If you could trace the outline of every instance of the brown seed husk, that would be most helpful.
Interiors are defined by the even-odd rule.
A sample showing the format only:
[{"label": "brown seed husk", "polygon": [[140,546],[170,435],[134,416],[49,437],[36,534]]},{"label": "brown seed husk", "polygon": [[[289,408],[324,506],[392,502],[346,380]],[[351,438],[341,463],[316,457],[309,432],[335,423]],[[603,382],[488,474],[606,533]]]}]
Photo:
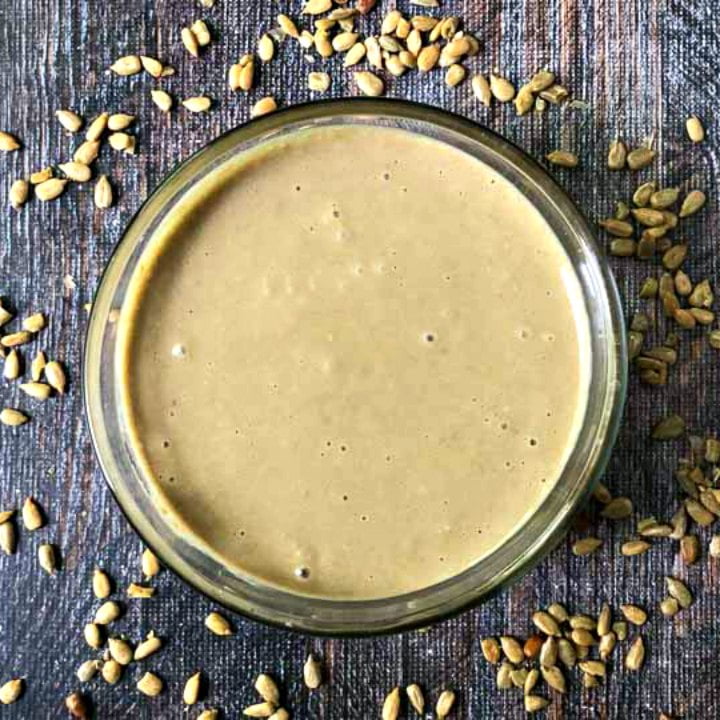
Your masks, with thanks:
[{"label": "brown seed husk", "polygon": [[310,689],[316,689],[322,684],[322,670],[320,662],[311,653],[307,658],[303,668],[303,677],[305,685]]},{"label": "brown seed husk", "polygon": [[538,656],[543,643],[543,637],[537,634],[534,634],[527,638],[523,646],[523,652],[526,658],[532,659]]},{"label": "brown seed husk", "polygon": [[395,720],[399,717],[400,705],[400,689],[396,686],[385,698],[382,709],[382,720]]},{"label": "brown seed husk", "polygon": [[5,705],[14,703],[22,694],[24,690],[24,680],[19,678],[17,679],[13,679],[3,684],[0,688],[0,702]]},{"label": "brown seed husk", "polygon": [[[199,701],[202,678],[200,671],[196,673],[189,677],[184,685],[183,694],[183,702],[187,705],[193,705]],[[257,687],[257,681],[256,683],[256,689]]]},{"label": "brown seed husk", "polygon": [[409,701],[413,708],[419,715],[423,715],[425,706],[424,696],[419,685],[413,683],[406,687],[406,693]]},{"label": "brown seed husk", "polygon": [[642,637],[638,635],[633,642],[625,657],[625,665],[627,669],[634,671],[639,670],[643,665],[645,654],[645,649]]},{"label": "brown seed husk", "polygon": [[229,636],[235,634],[228,620],[223,616],[216,612],[212,612],[207,615],[204,622],[207,629],[217,636]]},{"label": "brown seed husk", "polygon": [[85,720],[91,717],[91,708],[89,703],[85,696],[78,692],[74,692],[65,698],[65,706],[68,711],[73,717]]},{"label": "brown seed husk", "polygon": [[137,683],[136,688],[142,693],[147,696],[153,697],[156,696],[162,692],[164,685],[162,680],[156,675],[150,672],[146,672]]}]

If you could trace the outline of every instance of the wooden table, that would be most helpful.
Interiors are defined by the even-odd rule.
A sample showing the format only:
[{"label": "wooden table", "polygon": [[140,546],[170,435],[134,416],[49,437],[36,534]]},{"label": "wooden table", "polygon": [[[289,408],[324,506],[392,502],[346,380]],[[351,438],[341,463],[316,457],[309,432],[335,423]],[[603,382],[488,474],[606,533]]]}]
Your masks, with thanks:
[{"label": "wooden table", "polygon": [[[89,588],[93,566],[105,566],[121,587],[138,579],[141,545],[112,499],[96,463],[83,414],[80,373],[86,314],[82,306],[91,300],[103,267],[128,220],[169,169],[223,131],[247,120],[251,102],[272,92],[283,106],[310,99],[304,75],[327,65],[333,77],[333,97],[356,92],[337,59],[308,66],[297,46],[283,48],[280,59],[261,72],[259,87],[247,98],[229,93],[225,72],[286,7],[297,17],[300,3],[221,0],[205,11],[193,0],[44,0],[0,3],[0,126],[22,137],[24,150],[0,157],[0,195],[5,199],[12,179],[25,172],[68,159],[73,143],[52,116],[56,108],[71,107],[89,117],[104,109],[138,114],[138,154],[134,157],[105,150],[98,164],[119,190],[119,203],[108,212],[94,209],[89,186],[71,188],[60,201],[0,213],[2,292],[21,313],[43,309],[51,320],[40,344],[67,364],[72,382],[68,396],[32,409],[33,421],[23,429],[0,429],[0,508],[18,507],[30,493],[47,509],[49,524],[33,534],[21,530],[17,555],[0,557],[0,679],[26,676],[28,688],[21,701],[0,711],[7,718],[64,718],[63,698],[77,686],[74,669],[91,655],[80,634],[97,604]],[[158,579],[159,597],[149,601],[131,601],[117,629],[138,640],[152,628],[167,639],[167,648],[146,664],[167,680],[167,692],[152,700],[134,690],[140,667],[131,667],[118,687],[96,680],[89,688],[100,718],[184,718],[179,698],[184,678],[200,667],[210,679],[207,705],[221,707],[231,719],[255,699],[251,679],[262,669],[281,677],[295,718],[375,718],[385,692],[398,683],[421,682],[434,699],[445,685],[458,690],[457,718],[523,718],[519,693],[500,693],[478,647],[481,636],[506,630],[524,637],[530,630],[529,611],[557,600],[576,610],[596,612],[602,602],[638,602],[653,611],[645,632],[649,657],[642,672],[628,675],[616,656],[608,682],[599,689],[584,691],[575,675],[568,696],[553,702],[551,718],[656,718],[661,710],[697,720],[719,718],[717,617],[720,610],[720,564],[706,557],[689,570],[682,567],[669,540],[637,559],[621,558],[617,547],[632,531],[630,523],[596,523],[606,546],[590,558],[575,558],[566,541],[526,578],[488,604],[420,633],[366,640],[318,640],[238,620],[234,638],[212,638],[201,624],[211,604],[166,571]],[[660,182],[715,190],[720,158],[716,150],[720,29],[712,2],[582,0],[495,2],[442,0],[446,12],[461,15],[482,42],[482,52],[466,65],[486,72],[495,65],[516,82],[547,65],[583,104],[517,118],[511,105],[483,108],[474,98],[468,81],[454,90],[443,85],[441,73],[388,80],[388,96],[417,99],[459,112],[506,134],[536,157],[560,145],[578,150],[583,167],[555,173],[592,220],[608,213],[615,199],[627,198],[637,178],[628,173],[609,173],[603,165],[607,143],[616,133],[636,144],[653,133],[663,160],[654,167]],[[632,379],[625,423],[605,479],[615,494],[630,494],[640,516],[654,514],[667,520],[677,500],[672,471],[683,444],[652,445],[647,436],[651,422],[671,410],[681,411],[696,432],[717,431],[719,362],[697,332],[686,335],[670,386],[655,390]],[[197,117],[181,110],[165,117],[150,102],[150,77],[116,78],[104,71],[117,57],[140,50],[175,65],[179,73],[162,83],[176,98],[206,92],[218,101],[213,112]],[[717,203],[712,194],[709,206],[689,226],[691,277],[718,279]],[[694,606],[668,622],[657,613],[665,573],[686,577],[698,599]],[[201,60],[192,60],[179,43],[179,28],[200,16],[208,19],[216,38]],[[638,261],[611,261],[629,312],[638,308],[637,287],[649,268]],[[300,682],[303,659],[310,650],[323,657],[330,681],[310,695]],[[39,569],[35,550],[42,541],[56,542],[62,553],[62,571],[50,578]],[[684,118],[692,111],[703,117],[710,141],[693,147],[684,136]],[[2,404],[30,406],[14,384],[2,383]]]}]

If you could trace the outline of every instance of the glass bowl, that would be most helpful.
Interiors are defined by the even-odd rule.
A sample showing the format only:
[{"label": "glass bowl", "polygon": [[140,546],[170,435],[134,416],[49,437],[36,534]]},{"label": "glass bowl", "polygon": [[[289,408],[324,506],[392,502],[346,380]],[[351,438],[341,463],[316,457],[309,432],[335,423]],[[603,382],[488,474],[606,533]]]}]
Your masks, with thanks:
[{"label": "glass bowl", "polygon": [[[489,130],[451,113],[403,101],[358,98],[301,105],[257,119],[216,139],[174,170],[150,197],[130,223],[107,266],[93,305],[85,349],[84,382],[86,408],[94,446],[107,482],[133,527],[166,565],[195,588],[231,610],[262,621],[317,634],[368,635],[423,626],[479,602],[531,569],[560,540],[579,505],[585,500],[605,466],[615,440],[626,391],[627,356],[624,327],[617,288],[595,244],[590,226],[568,196],[537,163],[511,143]],[[303,128],[353,124],[399,128],[447,143],[482,160],[512,182],[536,206],[562,242],[581,284],[590,326],[591,366],[587,408],[578,438],[562,474],[534,514],[504,544],[460,574],[435,585],[400,596],[364,601],[330,600],[292,593],[234,572],[183,536],[152,501],[149,485],[132,453],[118,391],[116,320],[123,307],[130,278],[154,230],[193,185],[232,158],[270,139],[274,140]]]}]

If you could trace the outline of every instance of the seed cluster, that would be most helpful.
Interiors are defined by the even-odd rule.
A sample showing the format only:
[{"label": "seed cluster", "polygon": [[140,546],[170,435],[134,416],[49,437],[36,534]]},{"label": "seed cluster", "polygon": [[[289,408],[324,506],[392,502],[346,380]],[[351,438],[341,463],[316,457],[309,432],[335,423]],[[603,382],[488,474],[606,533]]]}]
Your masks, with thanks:
[{"label": "seed cluster", "polygon": [[[570,614],[562,604],[554,603],[545,609],[536,611],[530,619],[536,631],[522,641],[513,636],[489,637],[481,639],[481,650],[487,662],[497,667],[496,684],[499,690],[518,689],[522,691],[525,711],[530,714],[547,708],[552,701],[536,692],[541,679],[550,690],[564,695],[568,689],[567,674],[579,669],[582,683],[585,688],[596,688],[608,675],[607,662],[618,644],[628,640],[629,624],[638,628],[647,621],[647,612],[635,605],[621,605],[620,610],[624,620],[614,620],[610,606],[605,602],[597,616],[585,614]],[[636,634],[625,650],[624,663],[628,670],[636,671],[642,667],[645,655],[644,641],[640,634]]]}]

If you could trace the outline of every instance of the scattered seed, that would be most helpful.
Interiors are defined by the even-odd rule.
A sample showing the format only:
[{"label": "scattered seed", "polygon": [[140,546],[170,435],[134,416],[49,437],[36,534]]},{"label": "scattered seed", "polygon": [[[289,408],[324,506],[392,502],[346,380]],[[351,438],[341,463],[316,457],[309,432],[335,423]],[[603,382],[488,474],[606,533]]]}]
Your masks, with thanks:
[{"label": "scattered seed", "polygon": [[216,612],[210,612],[205,619],[205,626],[214,634],[218,636],[229,636],[235,634],[228,620],[223,616]]},{"label": "scattered seed", "polygon": [[589,630],[582,628],[577,628],[572,630],[571,635],[571,639],[577,646],[584,647],[589,647],[595,644],[595,640],[592,634]]},{"label": "scattered seed", "polygon": [[35,194],[38,199],[43,202],[54,200],[62,194],[68,181],[64,179],[52,178],[39,184],[35,188]]},{"label": "scattered seed", "polygon": [[705,132],[701,121],[696,115],[692,115],[686,119],[686,128],[687,134],[690,140],[695,143],[699,143],[703,141],[705,137]]},{"label": "scattered seed", "polygon": [[549,705],[550,701],[540,696],[534,695],[525,695],[524,702],[525,712],[532,713],[540,711],[544,709]]},{"label": "scattered seed", "polygon": [[672,597],[665,597],[660,603],[660,609],[662,614],[666,617],[672,617],[679,612],[680,608],[679,603],[676,598]]},{"label": "scattered seed", "polygon": [[510,689],[513,685],[511,677],[511,674],[513,670],[513,666],[507,662],[503,662],[499,668],[496,677],[496,684],[498,689],[503,690]]},{"label": "scattered seed", "polygon": [[82,118],[75,112],[68,110],[58,110],[54,113],[57,119],[64,129],[71,133],[76,133],[82,128],[83,122]]},{"label": "scattered seed", "polygon": [[354,78],[357,86],[364,95],[371,96],[378,96],[382,94],[384,90],[384,82],[376,75],[368,71],[354,72]]},{"label": "scattered seed", "polygon": [[611,654],[617,642],[617,636],[613,631],[609,631],[601,636],[599,646],[599,654],[602,660],[606,660]]},{"label": "scattered seed", "polygon": [[192,23],[191,29],[200,47],[204,47],[210,44],[211,40],[211,34],[207,25],[201,18]]},{"label": "scattered seed", "polygon": [[547,609],[548,613],[558,622],[565,622],[570,617],[566,609],[562,604],[558,603],[552,603]]},{"label": "scattered seed", "polygon": [[52,544],[45,543],[38,546],[38,558],[40,566],[46,572],[52,576],[57,570],[57,554],[55,548]]},{"label": "scattered seed", "polygon": [[481,650],[486,660],[490,663],[495,664],[499,662],[501,655],[500,645],[495,637],[486,637],[481,640]]},{"label": "scattered seed", "polygon": [[446,689],[442,691],[437,701],[435,710],[437,718],[440,719],[447,717],[450,712],[455,701],[456,696],[454,692]]},{"label": "scattered seed", "polygon": [[43,527],[44,523],[43,515],[37,502],[32,497],[28,497],[25,501],[22,508],[22,518],[25,528],[30,531],[33,531]]},{"label": "scattered seed", "polygon": [[109,67],[114,73],[120,76],[129,76],[141,72],[142,66],[140,59],[137,55],[130,55],[119,58]]},{"label": "scattered seed", "polygon": [[0,423],[11,427],[23,425],[29,421],[29,417],[19,410],[11,408],[4,408],[0,413]]},{"label": "scattered seed", "polygon": [[198,40],[193,31],[188,26],[181,29],[181,40],[186,50],[195,58],[199,57],[199,45]]},{"label": "scattered seed", "polygon": [[99,568],[95,568],[92,579],[93,594],[99,599],[105,599],[112,593],[112,583],[107,573]]},{"label": "scattered seed", "polygon": [[425,702],[423,693],[419,685],[413,683],[406,687],[406,692],[409,702],[417,713],[422,716],[424,714]]},{"label": "scattered seed", "polygon": [[672,414],[658,422],[654,427],[651,434],[652,439],[659,440],[664,440],[675,439],[683,435],[685,431],[685,423],[682,417],[676,414]]},{"label": "scattered seed", "polygon": [[0,151],[5,152],[11,152],[17,150],[21,147],[19,142],[16,137],[11,134],[6,132],[0,131]]},{"label": "scattered seed", "polygon": [[573,554],[577,556],[586,556],[596,551],[602,544],[602,540],[595,537],[586,537],[575,542],[572,547]]},{"label": "scattered seed", "polygon": [[26,180],[22,179],[17,179],[11,185],[8,197],[11,205],[14,209],[18,209],[22,207],[28,199],[30,186]]},{"label": "scattered seed", "polygon": [[73,717],[85,720],[91,717],[91,708],[85,696],[78,692],[74,692],[65,698],[65,706],[68,711]]},{"label": "scattered seed", "polygon": [[12,349],[5,358],[3,370],[3,377],[8,380],[13,380],[17,379],[20,373],[20,361],[18,352],[14,349]]},{"label": "scattered seed", "polygon": [[699,190],[692,190],[683,200],[679,213],[679,217],[682,218],[690,216],[700,210],[704,205],[706,201],[706,197],[705,193]]},{"label": "scattered seed", "polygon": [[133,659],[137,661],[147,658],[162,648],[162,640],[154,634],[151,634],[135,648]]},{"label": "scattered seed", "polygon": [[539,655],[539,662],[542,667],[551,667],[555,665],[557,660],[559,649],[558,643],[553,636],[549,636],[542,644]]},{"label": "scattered seed", "polygon": [[23,679],[13,679],[3,684],[0,688],[0,702],[5,705],[14,703],[22,694],[24,689],[24,683]]},{"label": "scattered seed", "polygon": [[543,643],[543,639],[539,634],[534,634],[527,638],[523,646],[523,652],[526,658],[532,659],[538,656]]},{"label": "scattered seed", "polygon": [[136,599],[147,599],[153,597],[155,594],[155,588],[135,583],[129,583],[127,590],[128,597]]},{"label": "scattered seed", "polygon": [[[73,161],[89,166],[97,159],[100,148],[100,141],[85,141],[77,148],[73,155]],[[36,195],[38,189],[40,186],[36,190]]]},{"label": "scattered seed", "polygon": [[700,543],[698,537],[694,535],[687,535],[680,539],[680,551],[683,562],[688,565],[694,564],[698,560],[700,553]]},{"label": "scattered seed", "polygon": [[635,605],[628,604],[624,604],[620,606],[620,608],[623,615],[630,623],[639,626],[643,625],[647,620],[647,613],[641,608]]},{"label": "scattered seed", "polygon": [[490,89],[493,97],[500,102],[510,102],[515,96],[515,87],[510,81],[503,77],[491,73],[490,78]]},{"label": "scattered seed", "polygon": [[645,653],[645,649],[642,636],[638,635],[633,642],[625,657],[625,665],[628,670],[636,671],[640,669],[644,661]]},{"label": "scattered seed", "polygon": [[153,101],[160,110],[164,112],[170,112],[173,105],[173,99],[168,93],[163,90],[151,90],[151,97]]},{"label": "scattered seed", "polygon": [[85,641],[91,648],[96,649],[101,648],[104,642],[102,632],[99,626],[94,623],[87,623],[84,627],[83,633]]},{"label": "scattered seed", "polygon": [[187,98],[182,101],[182,105],[191,112],[196,113],[200,113],[208,111],[211,108],[212,102],[210,98],[205,96],[198,96]]},{"label": "scattered seed", "polygon": [[624,143],[620,139],[615,139],[611,144],[608,153],[608,158],[607,163],[610,170],[620,170],[625,167],[627,156],[627,149]]},{"label": "scattered seed", "polygon": [[693,602],[692,594],[684,583],[672,577],[666,577],[666,583],[670,596],[677,600],[681,608],[688,608]]},{"label": "scattered seed", "polygon": [[[167,69],[163,65],[160,61],[153,57],[147,56],[140,56],[141,67],[150,75],[155,78],[159,78],[162,77]],[[109,125],[111,130],[116,129],[114,130],[124,129],[121,127],[113,128]]]},{"label": "scattered seed", "polygon": [[266,97],[262,98],[255,103],[251,109],[250,116],[254,118],[272,113],[278,108],[275,99],[270,96]]},{"label": "scattered seed", "polygon": [[634,149],[627,154],[627,165],[632,170],[639,170],[646,167],[652,163],[656,153],[651,148],[645,147],[640,147]]},{"label": "scattered seed", "polygon": [[199,701],[202,677],[199,671],[188,678],[184,686],[183,693],[183,702],[187,705],[193,705]]},{"label": "scattered seed", "polygon": [[454,87],[461,83],[465,78],[466,74],[466,70],[462,65],[454,64],[448,67],[445,77],[445,83],[450,87]]},{"label": "scattered seed", "polygon": [[711,525],[715,520],[715,515],[702,504],[693,498],[687,498],[685,501],[685,509],[694,522],[703,527]]},{"label": "scattered seed", "polygon": [[146,672],[137,683],[136,688],[142,693],[147,696],[153,697],[156,696],[162,692],[164,685],[162,680],[156,675],[150,672]]},{"label": "scattered seed", "polygon": [[509,636],[501,636],[500,641],[501,647],[505,655],[510,662],[517,664],[522,662],[524,658],[524,655],[521,644],[514,638]]},{"label": "scattered seed", "polygon": [[111,601],[107,601],[97,609],[95,616],[94,622],[99,625],[107,625],[117,620],[121,613],[121,609],[117,602]]},{"label": "scattered seed", "polygon": [[397,720],[400,708],[400,689],[396,686],[384,699],[382,710],[382,720]]},{"label": "scattered seed", "polygon": [[11,555],[15,553],[16,547],[16,533],[14,524],[7,520],[0,525],[0,547],[6,555]]},{"label": "scattered seed", "polygon": [[577,166],[579,161],[576,155],[568,151],[562,150],[554,150],[546,155],[547,160],[552,164],[567,168],[573,168]]},{"label": "scattered seed", "polygon": [[286,15],[280,13],[277,17],[277,21],[280,28],[285,34],[291,37],[295,38],[299,38],[299,32],[297,27],[293,20]]},{"label": "scattered seed", "polygon": [[540,98],[553,104],[562,104],[569,96],[569,91],[561,85],[555,84],[548,88],[540,92]]},{"label": "scattered seed", "polygon": [[621,549],[621,554],[625,556],[633,556],[645,553],[651,546],[649,543],[643,540],[631,540],[622,544]]},{"label": "scattered seed", "polygon": [[133,649],[127,641],[119,637],[113,637],[108,640],[109,653],[111,657],[120,664],[124,666],[128,665],[133,659],[134,654]]},{"label": "scattered seed", "polygon": [[303,668],[303,678],[306,686],[311,689],[316,689],[322,684],[322,670],[320,662],[310,653],[307,658]]},{"label": "scattered seed", "polygon": [[54,390],[60,394],[64,394],[66,385],[66,375],[61,365],[56,361],[50,361],[45,365],[44,372],[48,383]]},{"label": "scattered seed", "polygon": [[104,662],[101,668],[101,675],[108,684],[113,685],[119,681],[123,673],[123,666],[113,659],[109,659]]}]

